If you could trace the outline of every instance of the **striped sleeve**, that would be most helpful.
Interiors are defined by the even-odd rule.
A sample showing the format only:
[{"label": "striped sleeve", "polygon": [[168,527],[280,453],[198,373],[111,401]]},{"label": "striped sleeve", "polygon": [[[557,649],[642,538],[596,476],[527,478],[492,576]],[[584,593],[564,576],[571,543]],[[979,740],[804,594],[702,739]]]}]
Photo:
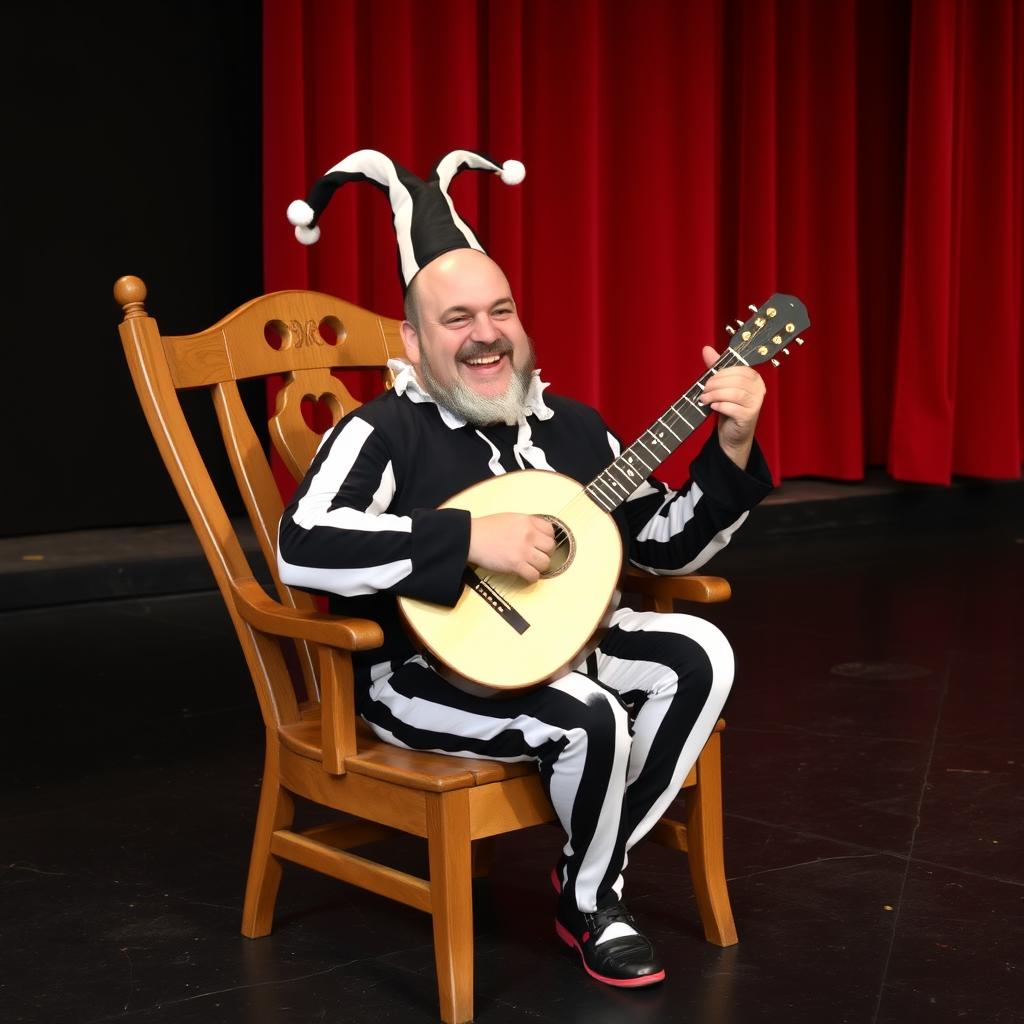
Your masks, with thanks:
[{"label": "striped sleeve", "polygon": [[303,589],[349,597],[386,592],[453,606],[458,597],[469,548],[470,513],[453,509],[415,509],[409,516],[388,513],[396,489],[394,465],[386,443],[370,421],[354,414],[340,424],[321,447],[295,498],[282,517],[278,541],[278,566],[282,582]]},{"label": "striped sleeve", "polygon": [[697,571],[727,544],[753,508],[771,489],[771,477],[762,453],[755,442],[746,470],[735,465],[721,449],[716,432],[712,433],[690,466],[690,479],[677,492],[654,478],[649,479],[624,505],[632,541],[629,561],[639,568],[658,574],[682,574]]}]

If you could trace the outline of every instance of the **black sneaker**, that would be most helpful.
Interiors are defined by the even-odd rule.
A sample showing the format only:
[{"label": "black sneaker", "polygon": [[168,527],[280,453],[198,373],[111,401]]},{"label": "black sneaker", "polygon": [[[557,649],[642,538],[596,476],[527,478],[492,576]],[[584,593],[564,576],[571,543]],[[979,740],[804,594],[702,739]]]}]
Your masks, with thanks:
[{"label": "black sneaker", "polygon": [[568,945],[576,948],[587,973],[600,982],[617,987],[643,987],[664,981],[665,973],[649,940],[638,931],[635,920],[613,891],[601,900],[602,905],[593,913],[583,913],[565,899],[560,900],[556,921],[556,935]]}]

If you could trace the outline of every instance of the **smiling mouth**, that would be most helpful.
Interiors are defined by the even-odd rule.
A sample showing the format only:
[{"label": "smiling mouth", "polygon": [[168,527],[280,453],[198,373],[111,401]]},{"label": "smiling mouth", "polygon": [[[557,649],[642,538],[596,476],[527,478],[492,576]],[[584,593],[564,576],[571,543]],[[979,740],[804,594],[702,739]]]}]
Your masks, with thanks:
[{"label": "smiling mouth", "polygon": [[497,368],[506,355],[512,361],[513,347],[506,339],[498,339],[488,344],[474,341],[466,342],[458,356],[459,361],[468,367],[478,369]]},{"label": "smiling mouth", "polygon": [[465,359],[464,364],[471,366],[489,366],[498,363],[503,357],[505,353],[492,353],[492,354]]}]

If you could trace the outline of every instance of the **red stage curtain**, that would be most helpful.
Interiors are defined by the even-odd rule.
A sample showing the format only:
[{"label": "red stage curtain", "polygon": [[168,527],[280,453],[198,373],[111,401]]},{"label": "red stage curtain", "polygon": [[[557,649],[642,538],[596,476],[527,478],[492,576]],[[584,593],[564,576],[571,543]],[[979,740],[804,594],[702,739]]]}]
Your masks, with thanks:
[{"label": "red stage curtain", "polygon": [[[480,174],[463,174],[451,188],[456,204],[510,277],[545,376],[557,390],[596,404],[628,442],[701,372],[700,346],[725,344],[724,324],[778,290],[804,299],[814,324],[780,371],[764,370],[770,393],[759,433],[775,475],[860,479],[868,466],[886,466],[896,479],[945,483],[953,476],[1017,477],[1024,449],[1024,361],[1021,357],[1024,8],[1013,0],[719,0],[645,0],[631,4],[584,0],[265,0],[265,287],[316,287],[396,317],[402,308],[390,211],[380,191],[355,184],[340,190],[322,221],[322,240],[309,250],[295,242],[283,211],[322,173],[355,148],[377,148],[421,175],[448,149],[469,148],[525,161],[527,180],[515,189]],[[667,478],[676,483],[694,449],[690,444],[667,465]]]},{"label": "red stage curtain", "polygon": [[1023,7],[1008,0],[963,1],[914,5],[910,46],[907,135],[906,198],[903,212],[901,313],[896,344],[896,369],[888,465],[899,479],[948,480],[952,472],[984,477],[1014,477],[1020,472],[1022,427],[1021,402],[1021,192],[1024,170],[1021,159]]}]

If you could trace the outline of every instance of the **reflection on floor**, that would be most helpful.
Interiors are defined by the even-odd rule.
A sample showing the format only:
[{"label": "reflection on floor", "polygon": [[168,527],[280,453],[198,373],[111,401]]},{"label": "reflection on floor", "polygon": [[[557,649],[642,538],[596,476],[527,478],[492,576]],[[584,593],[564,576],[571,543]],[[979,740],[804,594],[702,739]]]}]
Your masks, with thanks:
[{"label": "reflection on floor", "polygon": [[[734,599],[710,613],[736,644],[739,678],[725,714],[726,859],[740,945],[723,951],[703,942],[688,880],[677,856],[649,845],[637,850],[627,876],[629,901],[669,968],[668,982],[651,990],[613,992],[589,980],[552,932],[552,895],[545,879],[560,839],[551,826],[498,842],[492,877],[475,882],[477,1021],[486,1022],[700,1022],[704,1024],[1024,1021],[1020,955],[1024,945],[1024,696],[1024,531],[1018,489],[969,502],[936,519],[919,503],[893,517],[827,516],[808,527],[800,510],[737,539],[712,567],[733,582]],[[66,1024],[119,1020],[157,1022],[427,1022],[437,1019],[430,919],[419,913],[292,867],[286,868],[272,936],[253,942],[239,936],[242,890],[261,767],[261,729],[244,666],[217,594],[189,592],[10,610],[0,615],[9,716],[0,768],[0,854],[4,865],[0,925],[0,1018]],[[385,851],[404,867],[422,863],[422,850],[412,840]]]}]

